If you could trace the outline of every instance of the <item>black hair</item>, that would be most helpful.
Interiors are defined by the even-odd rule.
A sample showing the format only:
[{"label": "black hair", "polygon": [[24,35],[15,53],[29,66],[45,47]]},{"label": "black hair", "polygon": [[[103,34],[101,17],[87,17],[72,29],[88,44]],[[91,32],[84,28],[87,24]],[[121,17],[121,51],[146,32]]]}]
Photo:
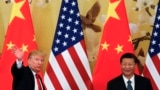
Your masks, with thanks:
[{"label": "black hair", "polygon": [[121,56],[120,61],[121,64],[122,60],[122,59],[127,58],[133,58],[135,63],[137,63],[138,65],[139,61],[138,58],[132,53],[125,53]]}]

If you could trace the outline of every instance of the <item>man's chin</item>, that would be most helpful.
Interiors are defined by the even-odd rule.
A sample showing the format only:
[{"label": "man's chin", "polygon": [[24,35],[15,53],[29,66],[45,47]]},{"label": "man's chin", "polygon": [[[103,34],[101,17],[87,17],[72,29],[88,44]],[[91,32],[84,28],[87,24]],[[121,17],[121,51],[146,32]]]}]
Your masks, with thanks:
[{"label": "man's chin", "polygon": [[126,76],[132,76],[132,73],[130,72],[129,72],[122,73]]}]

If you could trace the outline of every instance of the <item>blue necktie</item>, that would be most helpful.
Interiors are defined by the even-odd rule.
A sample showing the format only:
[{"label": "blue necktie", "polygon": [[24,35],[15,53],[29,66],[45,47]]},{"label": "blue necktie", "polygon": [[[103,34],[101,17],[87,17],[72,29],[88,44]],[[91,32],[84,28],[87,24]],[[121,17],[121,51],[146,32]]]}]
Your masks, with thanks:
[{"label": "blue necktie", "polygon": [[129,80],[126,82],[128,83],[127,88],[127,90],[133,90],[132,86],[131,85],[131,81]]}]

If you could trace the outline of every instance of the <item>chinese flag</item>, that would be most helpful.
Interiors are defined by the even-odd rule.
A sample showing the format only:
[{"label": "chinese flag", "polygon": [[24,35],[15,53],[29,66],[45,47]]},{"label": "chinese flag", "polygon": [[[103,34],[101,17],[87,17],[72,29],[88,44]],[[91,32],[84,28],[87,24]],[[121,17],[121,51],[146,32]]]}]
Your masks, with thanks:
[{"label": "chinese flag", "polygon": [[12,82],[11,67],[13,63],[14,63],[16,59],[14,55],[12,54],[11,49],[14,45],[15,46],[22,49],[24,53],[24,65],[26,65],[27,57],[29,52],[32,50],[36,49],[37,46],[36,45],[34,32],[31,17],[30,10],[28,2],[28,0],[16,0],[11,4],[13,4],[10,18],[8,28],[6,34],[3,48],[2,53],[1,59],[0,62],[0,90],[12,90]]},{"label": "chinese flag", "polygon": [[105,25],[104,26],[103,34],[102,37],[100,45],[99,52],[96,64],[94,69],[93,76],[93,84],[94,90],[106,90],[107,84],[108,81],[121,74],[120,65],[120,59],[121,55],[127,52],[134,53],[134,51],[130,34],[130,32],[128,24],[127,17],[125,9],[124,0],[110,0],[109,3],[108,11]]}]

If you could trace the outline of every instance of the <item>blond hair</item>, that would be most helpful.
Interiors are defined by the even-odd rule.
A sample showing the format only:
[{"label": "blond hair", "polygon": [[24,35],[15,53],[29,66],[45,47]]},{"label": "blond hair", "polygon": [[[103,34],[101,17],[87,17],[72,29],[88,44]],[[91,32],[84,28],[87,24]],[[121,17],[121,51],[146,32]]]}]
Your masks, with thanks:
[{"label": "blond hair", "polygon": [[39,50],[34,50],[30,52],[28,56],[28,60],[29,59],[33,56],[37,55],[42,57],[45,58],[46,56],[47,55],[43,52]]}]

